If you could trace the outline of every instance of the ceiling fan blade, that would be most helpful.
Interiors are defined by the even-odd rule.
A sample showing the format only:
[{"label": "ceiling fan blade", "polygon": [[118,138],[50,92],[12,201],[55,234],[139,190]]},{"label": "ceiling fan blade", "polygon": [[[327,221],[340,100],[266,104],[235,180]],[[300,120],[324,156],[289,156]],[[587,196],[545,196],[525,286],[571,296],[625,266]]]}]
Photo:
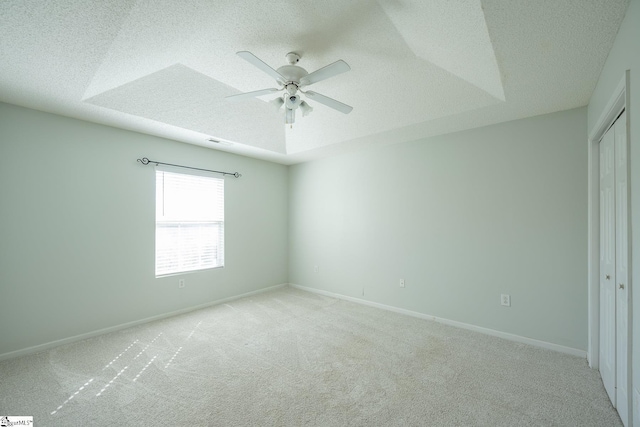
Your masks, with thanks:
[{"label": "ceiling fan blade", "polygon": [[225,97],[227,99],[231,101],[238,101],[256,97],[280,91],[280,89],[274,88],[266,89],[232,95]]},{"label": "ceiling fan blade", "polygon": [[271,67],[263,61],[250,52],[246,51],[240,51],[236,54],[272,77],[277,81],[282,84],[284,84],[286,80],[280,73]]},{"label": "ceiling fan blade", "polygon": [[339,60],[335,62],[317,70],[311,73],[300,79],[300,86],[310,85],[317,82],[327,79],[336,75],[349,71],[351,68],[344,60]]},{"label": "ceiling fan blade", "polygon": [[333,99],[317,93],[312,91],[307,91],[303,93],[311,99],[343,113],[346,114],[350,113],[352,111],[353,107],[350,106]]}]

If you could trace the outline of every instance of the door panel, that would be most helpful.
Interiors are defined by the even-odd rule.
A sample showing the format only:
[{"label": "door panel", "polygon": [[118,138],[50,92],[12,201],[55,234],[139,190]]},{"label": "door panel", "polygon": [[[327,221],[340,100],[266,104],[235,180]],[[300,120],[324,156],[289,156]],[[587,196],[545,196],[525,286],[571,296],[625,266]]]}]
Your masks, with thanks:
[{"label": "door panel", "polygon": [[614,150],[615,156],[615,238],[616,246],[615,261],[616,269],[615,273],[616,315],[616,406],[624,425],[628,425],[629,413],[629,378],[627,368],[630,355],[628,346],[629,338],[628,293],[629,275],[628,262],[629,258],[628,249],[628,198],[627,149],[626,126],[626,113],[623,112],[614,125],[615,146]]},{"label": "door panel", "polygon": [[600,264],[600,371],[605,388],[614,406],[616,405],[616,297],[615,286],[616,282],[615,275],[615,208],[614,187],[615,183],[614,166],[614,149],[615,143],[614,126],[607,131],[600,144]]}]

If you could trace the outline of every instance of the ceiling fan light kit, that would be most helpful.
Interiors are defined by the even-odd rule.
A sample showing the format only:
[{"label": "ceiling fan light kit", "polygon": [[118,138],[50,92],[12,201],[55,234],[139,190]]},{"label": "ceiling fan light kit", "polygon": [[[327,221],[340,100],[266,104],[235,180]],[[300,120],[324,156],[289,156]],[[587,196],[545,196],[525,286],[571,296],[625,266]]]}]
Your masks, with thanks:
[{"label": "ceiling fan light kit", "polygon": [[351,113],[352,107],[328,97],[312,91],[303,91],[302,88],[345,72],[350,70],[349,65],[341,59],[309,74],[304,68],[295,65],[300,61],[300,55],[290,51],[285,56],[289,64],[280,67],[276,70],[248,51],[241,51],[236,54],[276,80],[280,88],[270,88],[228,96],[227,100],[243,100],[269,94],[275,92],[283,92],[283,95],[270,101],[275,106],[279,109],[284,105],[285,109],[285,124],[292,125],[295,121],[295,110],[300,109],[303,117],[314,111],[312,107],[302,99],[301,94],[328,107],[345,114]]},{"label": "ceiling fan light kit", "polygon": [[308,104],[304,101],[302,101],[299,106],[299,107],[302,112],[303,117],[307,116],[307,115],[313,111],[313,108]]}]

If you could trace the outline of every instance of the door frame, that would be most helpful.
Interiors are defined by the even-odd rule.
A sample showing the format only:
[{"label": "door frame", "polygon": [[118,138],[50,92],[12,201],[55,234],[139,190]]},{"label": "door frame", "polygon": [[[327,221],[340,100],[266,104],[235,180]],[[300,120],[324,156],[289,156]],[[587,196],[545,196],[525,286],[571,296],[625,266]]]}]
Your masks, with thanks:
[{"label": "door frame", "polygon": [[[599,143],[604,134],[623,110],[627,110],[627,173],[630,177],[630,118],[629,109],[630,93],[629,89],[630,79],[630,71],[626,70],[624,74],[591,132],[588,136],[588,342],[587,357],[590,367],[599,369],[599,354],[600,344],[599,340],[600,302],[600,251],[600,229],[599,181],[600,177],[599,164]],[[629,320],[627,366],[628,384],[631,384],[632,372],[631,346],[632,324]],[[632,319],[632,283],[627,283],[629,292],[627,302],[629,319]],[[629,259],[631,259],[631,229],[629,225]],[[633,267],[629,261],[630,270]],[[632,207],[629,203],[628,210]],[[630,277],[631,282],[631,271],[629,271]]]}]

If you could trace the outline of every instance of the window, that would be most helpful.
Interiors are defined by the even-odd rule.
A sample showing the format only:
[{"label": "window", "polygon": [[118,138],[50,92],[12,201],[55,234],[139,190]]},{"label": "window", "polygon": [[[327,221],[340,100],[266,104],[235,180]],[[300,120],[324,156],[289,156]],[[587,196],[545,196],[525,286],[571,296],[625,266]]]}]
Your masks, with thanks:
[{"label": "window", "polygon": [[207,174],[176,172],[175,169],[158,165],[156,169],[156,276],[220,267],[224,266],[224,179]]}]

